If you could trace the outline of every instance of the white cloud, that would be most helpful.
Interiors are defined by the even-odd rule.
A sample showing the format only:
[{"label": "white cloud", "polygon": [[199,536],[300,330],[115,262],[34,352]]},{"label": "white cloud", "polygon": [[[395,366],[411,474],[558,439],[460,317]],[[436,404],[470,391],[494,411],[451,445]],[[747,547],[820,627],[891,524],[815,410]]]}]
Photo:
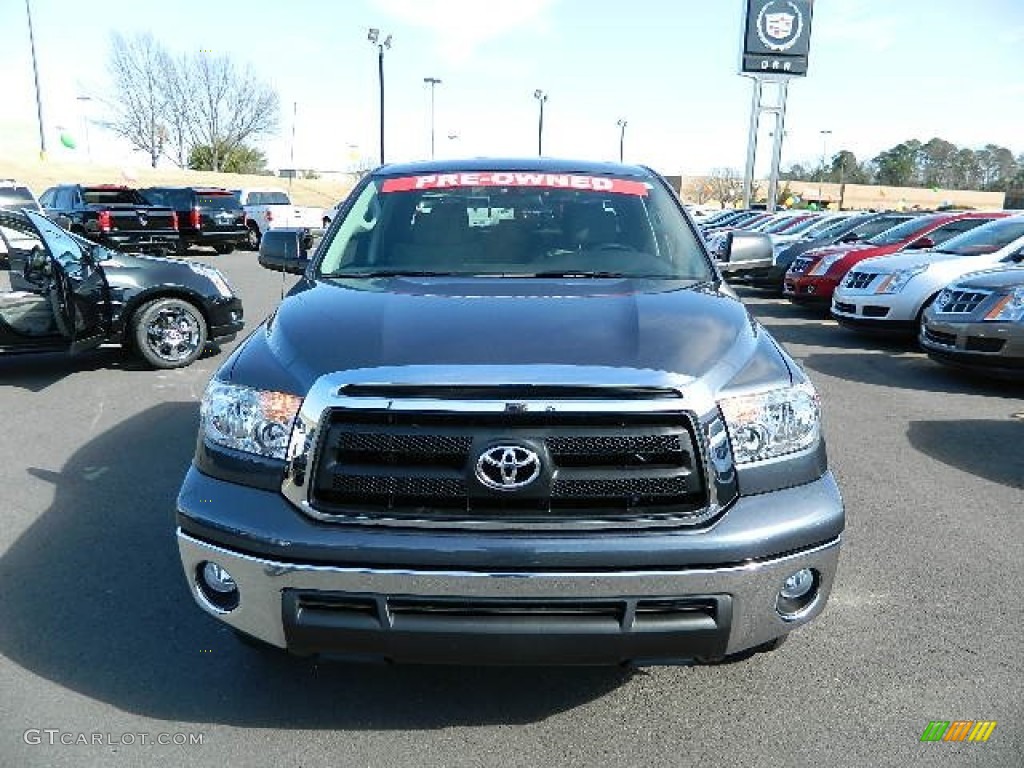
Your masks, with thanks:
[{"label": "white cloud", "polygon": [[529,26],[535,31],[547,32],[548,27],[546,15],[555,0],[490,0],[486,2],[479,0],[376,0],[377,7],[395,21],[423,30],[432,36],[440,59],[453,66],[463,64],[471,59],[480,46],[519,28]]}]

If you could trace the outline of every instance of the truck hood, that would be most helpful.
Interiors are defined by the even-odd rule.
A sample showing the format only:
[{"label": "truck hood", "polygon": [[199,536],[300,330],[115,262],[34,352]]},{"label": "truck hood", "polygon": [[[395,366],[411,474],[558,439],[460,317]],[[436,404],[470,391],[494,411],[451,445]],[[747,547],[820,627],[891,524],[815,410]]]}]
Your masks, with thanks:
[{"label": "truck hood", "polygon": [[[250,386],[304,394],[319,376],[336,371],[381,368],[477,366],[477,372],[518,370],[517,377],[529,376],[526,369],[565,370],[574,366],[648,372],[635,377],[649,382],[700,379],[716,390],[735,380],[749,386],[773,380],[788,385],[791,374],[779,351],[738,300],[709,286],[694,286],[688,282],[617,279],[424,278],[402,277],[367,280],[330,280],[302,284],[229,361],[226,378]],[[476,383],[541,383],[523,378],[523,382],[499,381]]]}]

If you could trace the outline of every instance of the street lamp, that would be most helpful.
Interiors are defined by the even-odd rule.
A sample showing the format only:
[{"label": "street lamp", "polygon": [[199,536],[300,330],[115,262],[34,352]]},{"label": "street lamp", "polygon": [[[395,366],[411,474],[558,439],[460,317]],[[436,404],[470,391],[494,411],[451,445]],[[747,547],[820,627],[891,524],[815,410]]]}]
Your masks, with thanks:
[{"label": "street lamp", "polygon": [[431,157],[432,161],[435,157],[435,86],[442,83],[440,79],[432,77],[424,77],[424,83],[430,85],[430,93],[431,97],[430,104],[430,135]]},{"label": "street lamp", "polygon": [[616,124],[620,127],[619,156],[620,163],[623,162],[624,152],[624,133],[628,122],[624,119],[619,119]]},{"label": "street lamp", "polygon": [[47,151],[42,111],[38,69],[35,48],[33,27],[29,0],[25,0],[28,23],[34,80],[37,110],[38,123],[40,140],[40,159],[45,161]]},{"label": "street lamp", "polygon": [[384,165],[384,71],[383,66],[384,52],[385,48],[390,49],[392,40],[392,36],[389,34],[380,42],[380,37],[381,31],[377,28],[369,28],[368,33],[367,40],[378,47],[378,67],[380,111],[380,164]]},{"label": "street lamp", "polygon": [[76,100],[81,103],[81,111],[86,141],[88,162],[92,164],[91,151],[91,144],[89,132],[89,120],[86,111],[86,103],[94,100],[89,96],[83,95],[76,97]]},{"label": "street lamp", "polygon": [[819,132],[822,136],[823,149],[822,152],[821,173],[819,177],[819,206],[823,200],[822,186],[825,172],[825,166],[827,151],[826,152],[828,136],[832,134],[832,130],[820,130]]},{"label": "street lamp", "polygon": [[542,156],[543,123],[544,111],[544,103],[548,100],[548,96],[541,88],[534,91],[534,98],[538,100],[539,106],[538,139],[538,156]]}]

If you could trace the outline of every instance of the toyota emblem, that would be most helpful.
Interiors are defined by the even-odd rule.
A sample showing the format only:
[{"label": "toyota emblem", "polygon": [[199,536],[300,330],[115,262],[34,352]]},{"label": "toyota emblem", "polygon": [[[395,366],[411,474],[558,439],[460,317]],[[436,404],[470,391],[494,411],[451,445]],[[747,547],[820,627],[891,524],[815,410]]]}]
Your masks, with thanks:
[{"label": "toyota emblem", "polygon": [[500,491],[513,491],[521,489],[533,483],[541,473],[541,462],[537,452],[519,445],[498,445],[484,451],[477,460],[475,472],[477,479],[486,487]]}]

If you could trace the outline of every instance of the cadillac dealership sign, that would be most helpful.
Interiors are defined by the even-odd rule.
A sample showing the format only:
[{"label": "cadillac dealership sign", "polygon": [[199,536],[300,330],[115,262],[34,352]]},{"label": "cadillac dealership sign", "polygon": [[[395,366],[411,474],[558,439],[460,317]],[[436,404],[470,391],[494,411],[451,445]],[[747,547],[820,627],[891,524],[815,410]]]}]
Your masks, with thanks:
[{"label": "cadillac dealership sign", "polygon": [[805,75],[807,71],[813,0],[747,0],[747,9],[741,67],[742,73],[773,75]]}]

